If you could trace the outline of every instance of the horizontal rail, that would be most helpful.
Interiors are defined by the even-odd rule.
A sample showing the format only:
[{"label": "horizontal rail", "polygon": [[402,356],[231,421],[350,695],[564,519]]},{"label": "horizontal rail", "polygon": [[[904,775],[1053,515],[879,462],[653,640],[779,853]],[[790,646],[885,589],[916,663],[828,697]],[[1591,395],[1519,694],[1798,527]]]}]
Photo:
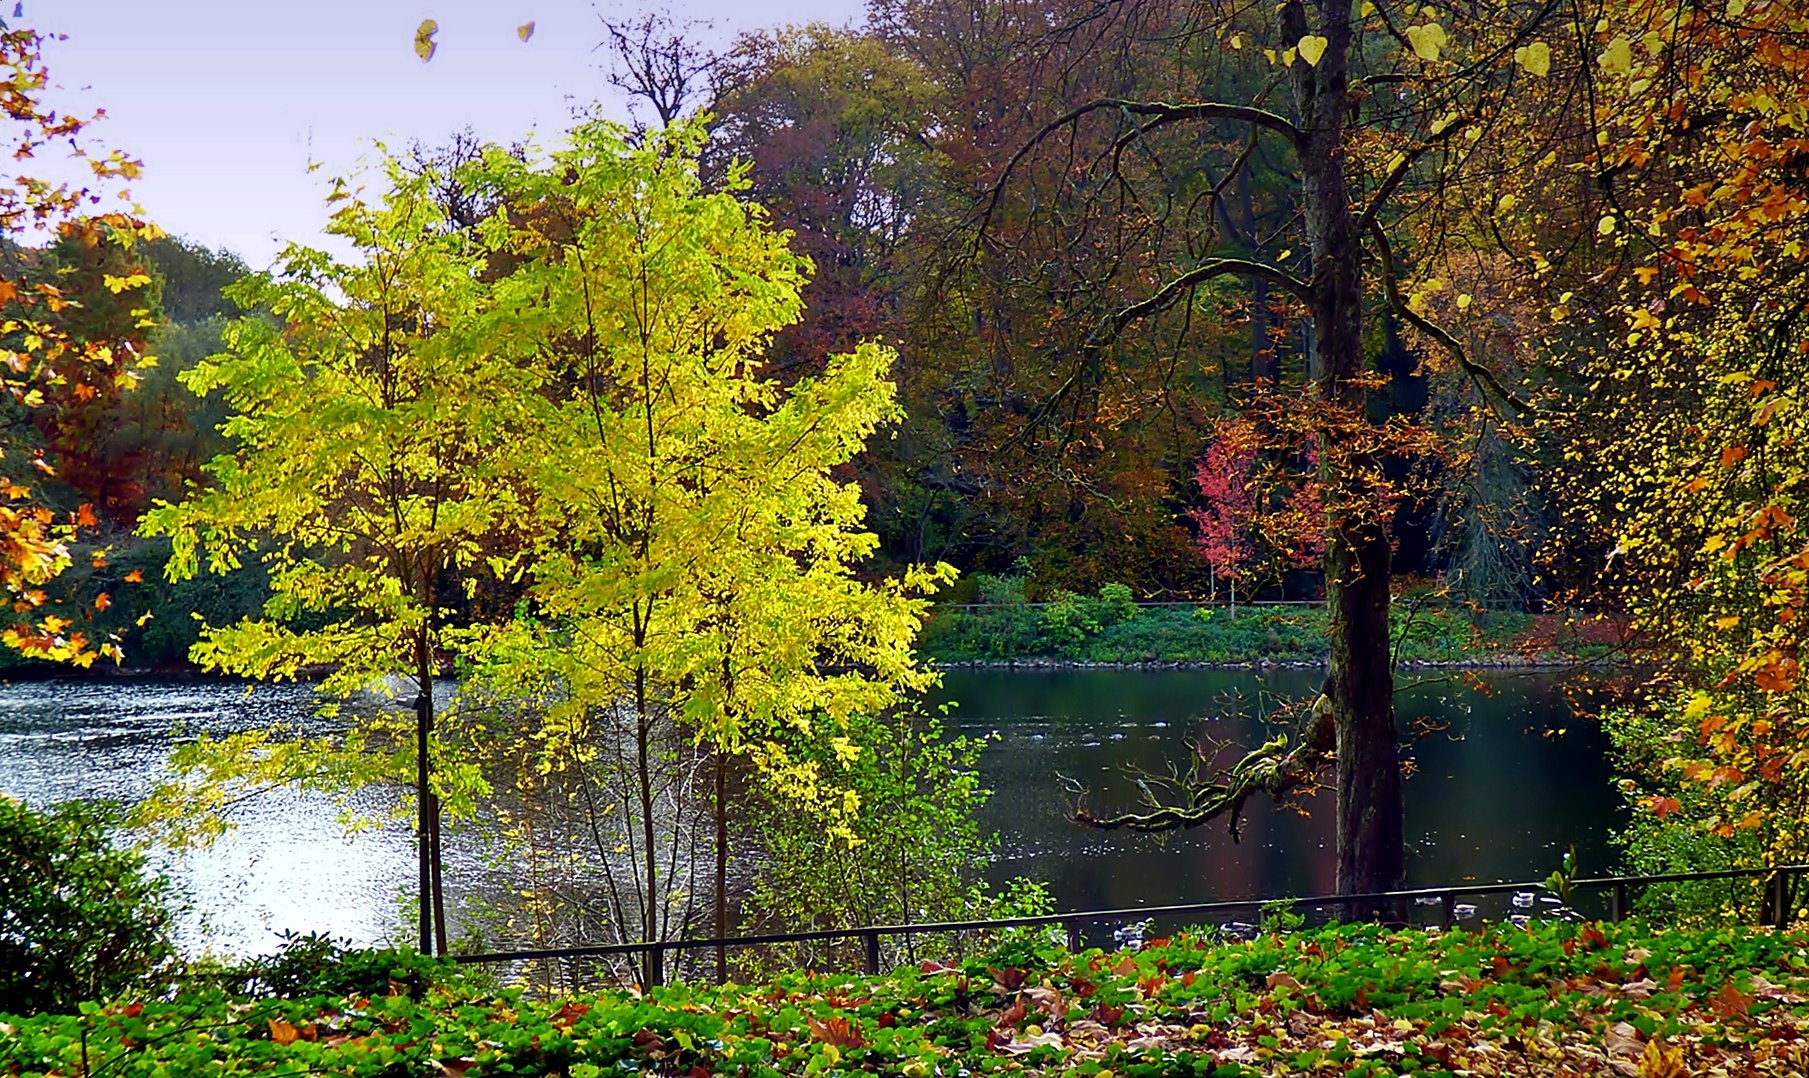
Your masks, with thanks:
[{"label": "horizontal rail", "polygon": [[[651,955],[715,947],[751,947],[776,944],[858,939],[867,940],[870,966],[875,959],[877,938],[997,930],[1022,927],[1063,926],[1097,922],[1257,910],[1276,904],[1313,907],[1340,906],[1346,907],[1404,902],[1419,899],[1441,899],[1448,908],[1456,898],[1544,890],[1550,890],[1544,881],[1451,885],[1358,894],[1216,900],[1207,902],[1077,911],[1005,918],[885,925],[744,936],[727,936],[484,953],[449,956],[463,964]],[[1623,892],[1626,887],[1668,883],[1793,876],[1809,872],[1809,865],[1795,864],[1769,868],[1714,870],[1646,875],[1583,878],[1570,881],[1572,890],[1613,890],[1617,898],[1615,914],[1624,914]]]}]

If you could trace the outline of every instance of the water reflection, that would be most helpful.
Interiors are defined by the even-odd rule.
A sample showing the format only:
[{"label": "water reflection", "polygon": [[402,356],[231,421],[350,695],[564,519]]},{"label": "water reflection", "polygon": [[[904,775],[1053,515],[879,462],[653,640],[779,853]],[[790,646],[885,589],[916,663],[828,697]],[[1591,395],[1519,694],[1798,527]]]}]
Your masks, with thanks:
[{"label": "water reflection", "polygon": [[[1059,775],[1093,788],[1096,809],[1130,804],[1135,792],[1121,774],[1126,765],[1154,770],[1185,761],[1186,740],[1203,732],[1253,745],[1278,697],[1316,691],[1314,672],[1120,671],[952,671],[944,695],[961,703],[950,724],[955,732],[996,736],[981,758],[982,780],[995,792],[981,822],[1000,833],[1000,857],[986,872],[995,881],[1021,875],[1047,880],[1062,908],[1118,907],[1331,890],[1331,816],[1322,806],[1307,818],[1252,801],[1240,845],[1214,827],[1161,839],[1084,830],[1070,824]],[[1617,812],[1599,731],[1572,721],[1553,677],[1503,675],[1485,697],[1445,680],[1403,692],[1399,704],[1403,726],[1423,718],[1445,727],[1411,746],[1417,770],[1406,785],[1413,884],[1542,878],[1574,842],[1587,869],[1608,868],[1606,839]],[[339,805],[321,795],[279,790],[242,806],[239,830],[221,844],[174,866],[202,914],[186,927],[188,945],[248,954],[270,948],[281,929],[320,930],[367,944],[408,937],[399,896],[412,888],[415,869],[411,828],[399,820],[347,839],[338,825]],[[75,797],[141,798],[164,774],[164,761],[175,737],[202,732],[221,734],[282,721],[318,729],[309,688],[296,686],[242,686],[210,682],[36,683],[0,687],[0,790],[39,804]],[[448,837],[448,896],[504,891],[507,885],[455,829]],[[381,817],[397,807],[396,791],[366,790],[353,800],[357,810]],[[1546,737],[1552,727],[1569,727],[1564,737]]]},{"label": "water reflection", "polygon": [[[1333,825],[1324,793],[1307,816],[1252,800],[1240,843],[1233,844],[1221,826],[1161,838],[1080,830],[1065,819],[1072,802],[1062,791],[1061,775],[1088,786],[1095,811],[1132,806],[1136,794],[1126,767],[1160,772],[1186,763],[1188,739],[1202,734],[1254,746],[1265,736],[1260,722],[1282,698],[1316,692],[1320,676],[1314,671],[959,671],[946,674],[944,692],[960,704],[952,728],[964,733],[996,735],[980,766],[994,794],[983,821],[1001,834],[1001,857],[988,874],[998,880],[1022,874],[1047,880],[1063,908],[1120,907],[1333,890]],[[1435,673],[1401,692],[1396,705],[1402,725],[1439,728],[1408,746],[1415,770],[1406,785],[1411,885],[1543,878],[1573,842],[1585,866],[1606,867],[1610,857],[1607,840],[1618,810],[1605,757],[1606,739],[1590,724],[1572,722],[1556,678],[1549,675],[1492,675],[1487,695]]]}]

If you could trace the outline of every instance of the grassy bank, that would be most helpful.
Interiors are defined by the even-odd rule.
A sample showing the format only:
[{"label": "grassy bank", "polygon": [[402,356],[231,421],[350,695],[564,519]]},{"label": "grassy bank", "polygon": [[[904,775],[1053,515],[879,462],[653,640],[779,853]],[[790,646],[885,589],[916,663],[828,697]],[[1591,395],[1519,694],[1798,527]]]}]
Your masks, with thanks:
[{"label": "grassy bank", "polygon": [[535,1000],[436,968],[429,988],[411,974],[390,981],[390,994],[256,999],[202,991],[91,1008],[79,1016],[10,1018],[0,1022],[0,1073],[21,1076],[397,1075],[520,1076],[688,1075],[809,1076],[842,1073],[905,1075],[1255,1076],[1290,1073],[1579,1075],[1802,1074],[1809,1065],[1809,936],[1740,929],[1652,932],[1634,925],[1547,924],[1441,935],[1353,926],[1227,944],[1208,933],[1177,935],[1132,952],[1067,954],[1027,936],[986,960],[951,969],[928,963],[879,977],[796,975],[755,987],[679,987]]},{"label": "grassy bank", "polygon": [[[1047,604],[1005,603],[975,608],[945,607],[937,610],[926,626],[919,647],[935,662],[946,664],[1080,663],[1093,664],[1185,664],[1318,663],[1326,655],[1327,619],[1322,607],[1224,606],[1141,607],[1109,587],[1096,597],[1064,595]],[[1395,648],[1399,663],[1516,663],[1559,660],[1569,653],[1544,638],[1544,620],[1522,612],[1477,610],[1450,606],[1416,609],[1397,603],[1393,616]]]}]

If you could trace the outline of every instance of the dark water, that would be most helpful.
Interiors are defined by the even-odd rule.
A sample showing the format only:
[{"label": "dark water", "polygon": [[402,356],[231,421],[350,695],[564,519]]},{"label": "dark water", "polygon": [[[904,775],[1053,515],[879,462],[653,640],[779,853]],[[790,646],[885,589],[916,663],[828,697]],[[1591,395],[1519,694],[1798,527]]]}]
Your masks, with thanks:
[{"label": "dark water", "polygon": [[[1308,818],[1252,801],[1241,844],[1233,845],[1220,827],[1167,838],[1090,832],[1066,822],[1071,802],[1060,776],[1088,785],[1097,811],[1131,804],[1134,791],[1122,768],[1158,769],[1186,757],[1186,739],[1204,732],[1253,744],[1262,737],[1257,717],[1280,696],[1314,692],[1318,676],[1307,672],[1129,671],[952,671],[945,692],[961,704],[951,725],[959,732],[998,735],[982,755],[982,776],[995,793],[982,822],[1000,833],[999,859],[987,872],[996,881],[1023,874],[1049,883],[1061,908],[1114,907],[1331,890],[1330,807],[1319,804]],[[1448,680],[1404,691],[1398,701],[1403,725],[1429,718],[1446,727],[1411,746],[1417,769],[1406,785],[1412,882],[1542,878],[1574,842],[1589,869],[1605,868],[1616,803],[1599,731],[1570,719],[1554,678],[1501,675],[1486,697]],[[244,953],[268,950],[280,929],[325,931],[366,944],[408,937],[398,897],[415,879],[411,827],[398,819],[347,838],[339,825],[341,807],[324,796],[285,790],[265,794],[241,807],[238,830],[217,846],[172,865],[199,913],[187,925],[189,947]],[[284,721],[307,725],[314,703],[306,687],[163,682],[43,683],[0,686],[0,790],[38,804],[82,796],[135,800],[162,778],[168,748],[183,733],[221,733]],[[456,833],[449,836],[448,890],[497,886]],[[395,808],[395,794],[372,790],[357,795],[353,808],[378,817]]]},{"label": "dark water", "polygon": [[[1000,858],[989,873],[995,878],[1025,875],[1048,882],[1062,908],[1112,908],[1228,898],[1327,893],[1333,890],[1333,828],[1329,789],[1308,803],[1309,817],[1252,799],[1240,843],[1233,844],[1224,826],[1210,826],[1164,838],[1088,831],[1067,822],[1072,797],[1064,792],[1062,775],[1089,788],[1088,805],[1098,813],[1135,807],[1136,791],[1126,766],[1161,773],[1188,760],[1187,740],[1205,734],[1254,746],[1264,738],[1259,718],[1279,699],[1317,692],[1319,674],[1307,671],[959,671],[946,674],[945,692],[960,703],[954,725],[960,732],[998,736],[982,757],[982,772],[995,792],[983,821],[1001,834]],[[1573,842],[1586,869],[1599,872],[1611,861],[1608,838],[1619,812],[1605,755],[1606,739],[1592,723],[1572,721],[1556,678],[1546,674],[1489,676],[1486,694],[1434,673],[1404,676],[1397,706],[1402,728],[1430,724],[1444,729],[1413,740],[1407,749],[1416,768],[1405,784],[1411,885],[1543,879]]]}]

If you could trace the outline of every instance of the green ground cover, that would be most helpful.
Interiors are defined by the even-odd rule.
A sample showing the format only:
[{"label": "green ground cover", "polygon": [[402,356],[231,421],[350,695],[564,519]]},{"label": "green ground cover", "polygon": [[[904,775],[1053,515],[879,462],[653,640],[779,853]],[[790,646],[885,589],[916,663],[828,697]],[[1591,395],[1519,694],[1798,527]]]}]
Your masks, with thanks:
[{"label": "green ground cover", "polygon": [[878,977],[796,974],[757,986],[681,986],[540,999],[395,952],[357,959],[361,977],[391,963],[382,991],[310,995],[328,981],[302,979],[282,994],[189,987],[172,997],[83,1006],[81,1014],[0,1019],[0,1073],[22,1076],[394,1075],[513,1076],[882,1074],[964,1076],[1011,1073],[1092,1076],[1332,1074],[1633,1075],[1667,1078],[1688,1074],[1802,1074],[1809,1064],[1809,935],[1728,928],[1686,931],[1554,922],[1443,934],[1360,925],[1227,942],[1209,932],[1177,934],[1132,952],[1069,954],[1027,929],[988,957],[956,968],[927,963]]},{"label": "green ground cover", "polygon": [[[1045,605],[1010,602],[975,608],[946,606],[935,611],[920,639],[920,650],[934,662],[952,664],[1055,662],[1113,664],[1196,663],[1200,664],[1315,663],[1326,657],[1326,612],[1318,606],[1201,606],[1141,607],[1109,586],[1097,597],[1061,594]],[[1419,607],[1397,602],[1393,616],[1397,661],[1404,663],[1484,663],[1556,661],[1570,652],[1541,637],[1549,621],[1520,611],[1493,611],[1454,606]]]}]

